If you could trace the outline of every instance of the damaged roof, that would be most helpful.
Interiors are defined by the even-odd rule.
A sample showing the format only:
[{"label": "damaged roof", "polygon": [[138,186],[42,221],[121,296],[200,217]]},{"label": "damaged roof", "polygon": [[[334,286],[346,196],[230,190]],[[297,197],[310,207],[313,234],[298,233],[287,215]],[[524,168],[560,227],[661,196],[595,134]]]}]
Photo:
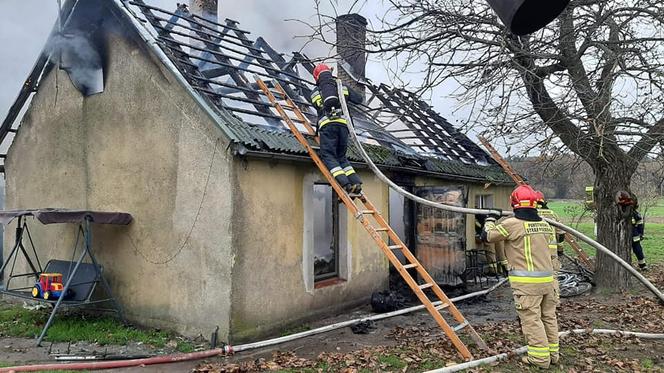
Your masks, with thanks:
[{"label": "damaged roof", "polygon": [[[145,4],[142,0],[109,0],[127,17],[146,41],[153,41],[168,59],[170,66],[203,101],[215,111],[218,124],[234,144],[237,153],[257,152],[284,155],[306,156],[306,153],[254,81],[253,75],[257,75],[271,87],[278,81],[311,122],[316,122],[316,112],[308,100],[313,86],[311,74],[314,66],[307,57],[298,53],[286,55],[277,52],[261,36],[255,39],[234,20],[214,22],[189,12],[186,6],[181,4],[173,12]],[[367,99],[365,104],[350,106],[358,137],[374,161],[379,165],[415,172],[425,172],[445,177],[462,178],[483,182],[512,183],[510,179],[487,153],[415,95],[405,90],[367,83]],[[12,132],[13,114],[12,109],[0,128],[0,142]],[[39,76],[34,70],[22,91],[34,91],[32,84]],[[352,145],[348,154],[352,161],[361,162],[362,158]]]}]

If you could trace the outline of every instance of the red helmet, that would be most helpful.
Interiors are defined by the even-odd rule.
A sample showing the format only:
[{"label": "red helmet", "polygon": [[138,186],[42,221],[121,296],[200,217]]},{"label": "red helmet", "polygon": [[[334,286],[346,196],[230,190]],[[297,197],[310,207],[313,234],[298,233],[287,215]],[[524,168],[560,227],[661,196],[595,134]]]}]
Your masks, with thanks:
[{"label": "red helmet", "polygon": [[539,191],[535,191],[536,195],[536,201],[539,203],[544,203],[545,201],[545,197],[543,193],[544,192]]},{"label": "red helmet", "polygon": [[330,67],[325,64],[323,64],[321,63],[316,66],[313,71],[313,77],[316,82],[317,82],[320,74],[325,71],[331,71]]},{"label": "red helmet", "polygon": [[511,204],[513,209],[526,208],[536,208],[537,204],[538,197],[536,192],[531,186],[527,185],[520,185],[512,192],[511,197]]}]

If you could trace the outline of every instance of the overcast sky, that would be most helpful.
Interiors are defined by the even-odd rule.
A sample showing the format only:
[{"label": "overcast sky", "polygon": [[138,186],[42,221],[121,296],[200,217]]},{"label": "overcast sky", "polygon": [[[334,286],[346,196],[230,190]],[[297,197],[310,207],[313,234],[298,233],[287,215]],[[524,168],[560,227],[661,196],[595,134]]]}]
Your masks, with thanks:
[{"label": "overcast sky", "polygon": [[[32,67],[57,17],[57,0],[0,0],[3,10],[0,14],[0,41],[4,47],[0,57],[0,118],[4,118]],[[239,21],[244,29],[251,31],[253,38],[262,36],[279,52],[289,52],[300,49],[304,41],[293,37],[308,34],[307,27],[298,22],[286,21],[286,19],[298,19],[311,22],[315,21],[314,0],[220,0],[220,18],[230,18]],[[452,123],[456,123],[455,118],[462,114],[452,114],[456,106],[456,101],[448,97],[456,85],[450,84],[437,89],[432,96],[433,106]],[[367,77],[376,82],[389,83],[392,79],[380,61],[369,61],[367,68]],[[359,12],[372,23],[377,23],[377,17],[385,12],[381,1],[370,1],[371,5],[365,5]],[[175,10],[177,0],[144,0],[148,3],[169,10]],[[328,50],[321,45],[312,45],[305,51],[311,58]],[[346,13],[351,0],[337,0],[337,9],[340,14]],[[326,12],[332,13],[328,1],[322,1],[327,7]]]}]

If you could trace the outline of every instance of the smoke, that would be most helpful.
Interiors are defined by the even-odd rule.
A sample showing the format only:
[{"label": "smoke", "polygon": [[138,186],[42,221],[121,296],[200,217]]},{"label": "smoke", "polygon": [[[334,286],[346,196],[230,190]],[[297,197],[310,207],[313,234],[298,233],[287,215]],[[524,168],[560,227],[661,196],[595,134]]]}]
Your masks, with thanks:
[{"label": "smoke", "polygon": [[54,36],[47,47],[47,51],[53,56],[60,59],[60,68],[66,71],[75,87],[85,96],[103,92],[104,88],[102,59],[98,50],[99,49],[83,31],[77,30]]},{"label": "smoke", "polygon": [[[14,100],[44,45],[48,35],[57,18],[57,0],[22,0],[11,2],[11,6],[6,6],[0,14],[0,42],[7,53],[0,53],[0,79],[3,83],[0,93],[0,116],[4,117],[6,111]],[[297,20],[313,24],[318,23],[314,0],[285,1],[249,0],[219,0],[220,19],[229,18],[239,21],[242,28],[251,32],[250,38],[264,37],[275,50],[285,53],[301,50],[307,40],[297,37],[310,34],[311,30],[302,22],[292,21]],[[359,1],[365,5],[358,12],[367,18],[371,27],[378,28],[380,24],[378,18],[385,13],[385,1]],[[395,79],[385,67],[383,62],[369,59],[366,76],[376,82],[389,82]],[[321,11],[327,14],[346,14],[353,0],[320,0]],[[332,55],[330,48],[323,43],[310,43],[302,51],[313,59]],[[452,110],[457,102],[451,99],[438,100],[432,103],[444,116],[453,117]],[[144,0],[149,4],[171,11],[175,10],[178,2],[188,2],[188,0]],[[442,87],[431,96],[435,97],[446,96],[454,87]],[[86,42],[74,41],[82,46]]]},{"label": "smoke", "polygon": [[[330,45],[322,42],[309,42],[305,36],[311,34],[312,30],[307,24],[315,24],[319,23],[314,0],[286,1],[244,0],[219,0],[218,11],[219,20],[231,19],[239,22],[241,28],[251,32],[250,37],[254,39],[262,37],[276,50],[281,53],[288,53],[300,51],[312,58],[322,58],[333,54]],[[319,9],[325,14],[347,14],[355,1],[349,0],[334,0],[334,7],[329,0],[321,0]],[[175,10],[178,2],[189,2],[186,0],[145,0],[146,3],[171,11]],[[370,21],[375,18],[374,14],[380,14],[381,5],[376,2],[368,2],[360,11]],[[335,38],[333,33],[325,36],[333,43]],[[360,8],[356,4],[352,11],[356,11]]]},{"label": "smoke", "polygon": [[[308,40],[302,36],[311,34],[312,30],[305,24],[318,24],[319,20],[317,15],[316,0],[302,0],[294,1],[278,0],[274,1],[264,0],[218,0],[218,15],[221,20],[228,18],[239,22],[241,28],[251,32],[252,39],[262,36],[276,51],[287,54],[296,51],[301,51],[311,58],[319,59],[335,55],[328,44],[321,42],[312,42],[303,47]],[[321,13],[326,15],[347,14],[351,10],[364,16],[367,20],[371,29],[381,29],[380,18],[384,16],[390,2],[369,0],[364,1],[344,0],[318,0]],[[395,69],[402,61],[385,61],[375,56],[369,55],[367,60],[366,77],[377,83],[385,83],[399,86],[411,84],[416,87],[421,80],[422,74],[416,71],[401,76],[394,74]],[[459,86],[456,82],[450,81],[435,88],[424,97],[429,100],[433,107],[453,124],[459,124],[454,118],[466,118],[469,111],[465,108],[458,109],[459,102],[452,96]],[[147,3],[171,11],[175,10],[178,2],[187,4],[190,0],[143,0]],[[331,41],[335,42],[335,36],[333,32],[325,36]]]}]

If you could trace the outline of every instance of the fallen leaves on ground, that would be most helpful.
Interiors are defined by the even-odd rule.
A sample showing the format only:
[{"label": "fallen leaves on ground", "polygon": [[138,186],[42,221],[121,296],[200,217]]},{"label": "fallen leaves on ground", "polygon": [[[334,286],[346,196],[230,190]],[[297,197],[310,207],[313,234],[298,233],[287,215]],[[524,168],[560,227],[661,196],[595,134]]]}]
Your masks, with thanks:
[{"label": "fallen leaves on ground", "polygon": [[[285,351],[274,352],[271,357],[252,360],[228,361],[227,357],[216,362],[200,364],[193,372],[200,373],[230,373],[271,371],[294,372],[339,372],[348,373],[371,372],[418,372],[455,364],[461,362],[455,348],[432,321],[418,327],[396,327],[387,333],[387,338],[394,342],[388,346],[369,346],[347,353],[321,351],[316,358],[309,359],[298,357],[295,352]],[[627,336],[570,335],[561,340],[562,365],[557,370],[572,373],[581,372],[664,372],[664,341],[649,341]],[[664,333],[664,307],[654,298],[648,295],[625,295],[618,297],[583,296],[564,300],[558,311],[560,330],[600,328],[659,333]],[[494,352],[508,352],[525,344],[518,321],[489,322],[474,326]],[[511,357],[508,361],[471,370],[475,372],[498,371],[524,371],[527,367],[516,357]],[[648,277],[660,287],[664,287],[664,267],[659,266],[648,272]],[[487,356],[486,352],[471,346],[471,352],[477,357]]]}]

